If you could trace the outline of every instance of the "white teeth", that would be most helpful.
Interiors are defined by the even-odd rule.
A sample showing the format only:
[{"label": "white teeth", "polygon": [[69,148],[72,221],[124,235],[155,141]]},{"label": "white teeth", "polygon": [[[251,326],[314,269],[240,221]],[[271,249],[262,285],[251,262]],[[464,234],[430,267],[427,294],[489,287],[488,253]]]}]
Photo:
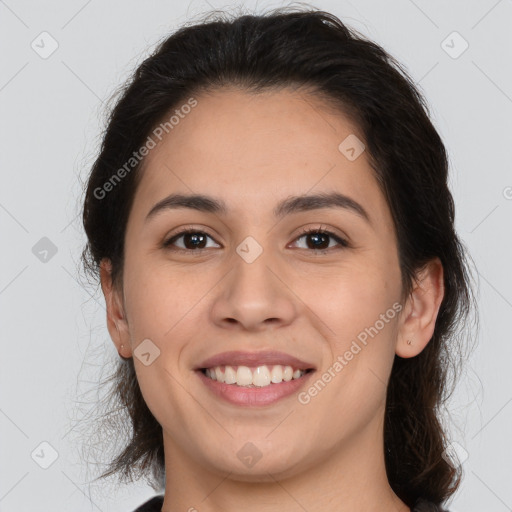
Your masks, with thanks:
[{"label": "white teeth", "polygon": [[266,386],[270,384],[271,380],[270,372],[267,366],[259,366],[253,374],[253,379],[252,381],[253,385],[260,387]]},{"label": "white teeth", "polygon": [[237,370],[236,378],[236,382],[237,384],[242,386],[247,385],[249,385],[253,383],[253,375],[250,369],[250,368],[243,366],[239,366]]},{"label": "white teeth", "polygon": [[283,381],[287,382],[293,379],[297,379],[303,376],[307,372],[298,369],[294,371],[292,366],[274,365],[271,371],[267,365],[263,365],[253,369],[246,366],[240,366],[236,367],[228,366],[220,366],[206,369],[205,373],[207,377],[220,382],[228,384],[234,384],[239,386],[264,387],[272,384],[277,384]]},{"label": "white teeth", "polygon": [[291,367],[290,366],[286,366],[284,369],[283,374],[283,379],[284,381],[288,381],[292,380],[293,376],[293,371]]},{"label": "white teeth", "polygon": [[227,384],[236,384],[237,380],[237,374],[232,367],[226,365],[224,375],[225,373],[225,381],[223,381]]},{"label": "white teeth", "polygon": [[271,379],[272,383],[278,383],[282,382],[283,378],[283,370],[282,366],[278,365],[277,365],[273,367],[271,374]]}]

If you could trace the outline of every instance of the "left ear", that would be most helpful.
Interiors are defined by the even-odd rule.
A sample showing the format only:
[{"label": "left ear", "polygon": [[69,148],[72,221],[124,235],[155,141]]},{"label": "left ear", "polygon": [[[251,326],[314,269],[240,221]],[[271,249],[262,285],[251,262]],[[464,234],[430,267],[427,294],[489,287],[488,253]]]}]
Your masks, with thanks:
[{"label": "left ear", "polygon": [[440,306],[444,296],[444,272],[441,260],[437,257],[428,262],[416,275],[413,289],[407,299],[398,333],[395,353],[402,358],[409,358],[418,355],[425,347],[432,338]]}]

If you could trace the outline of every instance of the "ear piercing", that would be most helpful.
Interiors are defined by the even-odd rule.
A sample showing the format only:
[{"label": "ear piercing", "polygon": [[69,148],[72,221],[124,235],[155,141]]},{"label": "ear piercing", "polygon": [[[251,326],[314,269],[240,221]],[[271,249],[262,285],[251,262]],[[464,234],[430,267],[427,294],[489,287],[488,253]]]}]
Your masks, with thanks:
[{"label": "ear piercing", "polygon": [[407,340],[407,344],[410,345],[412,344],[412,340]]}]

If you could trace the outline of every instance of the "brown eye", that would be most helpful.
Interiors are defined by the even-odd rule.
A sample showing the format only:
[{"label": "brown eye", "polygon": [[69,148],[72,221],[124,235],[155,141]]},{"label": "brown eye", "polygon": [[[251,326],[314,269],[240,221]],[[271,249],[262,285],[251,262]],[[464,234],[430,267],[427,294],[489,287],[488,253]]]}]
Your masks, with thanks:
[{"label": "brown eye", "polygon": [[314,228],[305,230],[301,236],[296,239],[297,240],[304,238],[307,240],[305,249],[309,249],[319,251],[326,251],[334,248],[329,246],[332,239],[340,246],[345,247],[349,245],[346,240],[331,232],[323,229]]},{"label": "brown eye", "polygon": [[183,246],[181,247],[174,248],[171,250],[194,251],[206,249],[207,238],[212,238],[204,232],[197,230],[192,230],[188,229],[178,233],[174,235],[163,243],[163,247],[169,248],[175,244],[175,242],[181,238],[183,239]]}]

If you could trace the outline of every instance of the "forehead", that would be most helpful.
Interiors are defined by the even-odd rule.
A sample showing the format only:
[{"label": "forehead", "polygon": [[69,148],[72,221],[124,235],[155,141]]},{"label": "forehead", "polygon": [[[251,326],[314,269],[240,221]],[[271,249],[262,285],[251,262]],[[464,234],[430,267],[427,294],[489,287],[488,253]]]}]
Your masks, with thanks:
[{"label": "forehead", "polygon": [[378,186],[364,150],[355,160],[354,153],[346,153],[347,146],[354,146],[357,152],[362,150],[363,136],[358,127],[340,112],[336,112],[311,95],[285,89],[255,94],[234,89],[225,89],[193,97],[197,102],[196,106],[180,116],[178,121],[146,157],[133,206],[136,215],[145,217],[154,205],[170,193],[206,194],[224,199],[232,216],[243,220],[274,214],[275,206],[283,197],[337,191],[367,205],[375,217],[386,215],[387,206]]}]

